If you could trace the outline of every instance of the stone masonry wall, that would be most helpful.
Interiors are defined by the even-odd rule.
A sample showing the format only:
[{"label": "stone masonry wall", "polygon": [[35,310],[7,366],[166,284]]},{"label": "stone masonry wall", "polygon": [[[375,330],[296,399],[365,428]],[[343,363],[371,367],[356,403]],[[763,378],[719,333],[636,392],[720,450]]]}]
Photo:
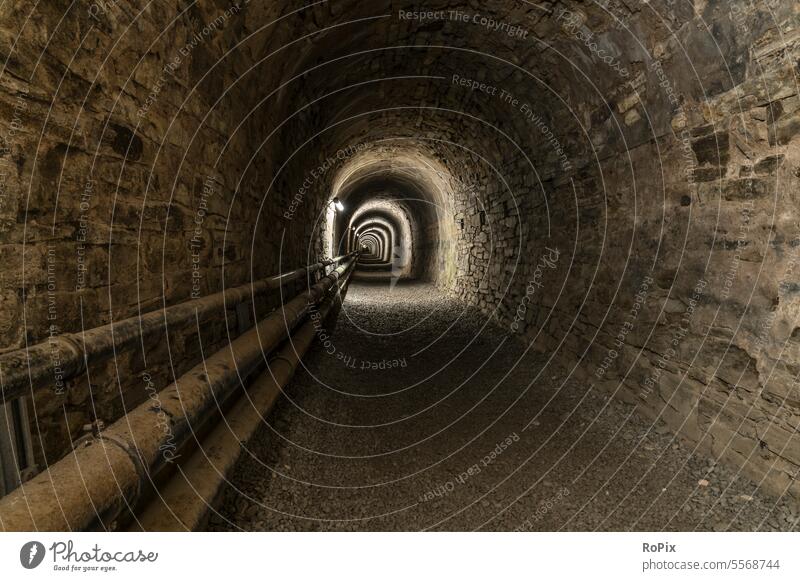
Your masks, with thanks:
[{"label": "stone masonry wall", "polygon": [[[491,314],[512,333],[521,335],[574,379],[624,398],[705,452],[738,467],[772,491],[797,496],[800,338],[797,314],[798,69],[799,9],[792,2],[731,0],[624,2],[460,3],[459,9],[525,28],[515,36],[448,16],[423,24],[400,15],[418,4],[409,0],[329,3],[169,2],[141,10],[131,2],[50,2],[21,10],[0,7],[0,44],[5,65],[0,88],[0,350],[44,341],[54,329],[74,332],[315,261],[324,251],[321,217],[344,161],[302,189],[311,172],[336,152],[359,146],[359,155],[395,147],[418,152],[419,168],[436,167],[441,210],[430,246],[446,250],[431,260],[447,290]],[[198,330],[192,326],[163,337],[96,369],[61,394],[48,387],[33,395],[40,462],[62,456],[87,422],[112,421],[199,360]],[[220,313],[201,326],[202,349],[209,353],[237,331],[230,314]],[[454,4],[436,0],[425,4],[432,10]]]},{"label": "stone masonry wall", "polygon": [[[140,9],[131,2],[81,2],[74,3],[4,4],[0,11],[0,43],[4,66],[0,81],[0,282],[0,351],[39,343],[60,332],[76,332],[149,311],[269,275],[306,264],[306,256],[291,247],[279,259],[280,232],[270,229],[281,207],[263,206],[263,181],[271,176],[270,149],[252,152],[264,122],[264,110],[253,107],[261,96],[251,83],[243,82],[253,45],[235,46],[247,34],[247,2],[159,3]],[[53,384],[36,391],[30,400],[37,461],[41,467],[62,457],[87,424],[98,420],[108,424],[151,396],[201,360],[201,348],[206,355],[220,348],[239,331],[235,314],[221,312],[207,320],[149,340],[141,349],[120,353],[64,387],[54,376]],[[260,315],[276,305],[275,298],[256,306]]]},{"label": "stone masonry wall", "polygon": [[[486,237],[515,246],[517,224],[509,218],[510,197],[495,197],[501,188],[495,183],[484,192],[489,226],[480,227],[480,207],[467,204],[462,211],[471,245],[463,246],[465,279],[487,271],[491,275],[474,291],[475,280],[461,287],[465,298],[489,310],[499,303],[500,320],[544,352],[556,351],[555,360],[575,379],[626,400],[708,454],[735,466],[774,493],[800,497],[797,475],[800,468],[800,394],[797,383],[800,327],[798,321],[798,244],[797,193],[800,189],[800,120],[797,81],[800,42],[797,7],[776,3],[755,10],[749,3],[709,3],[700,15],[676,17],[677,40],[643,37],[651,57],[631,64],[628,79],[609,73],[592,76],[606,102],[586,100],[578,105],[584,127],[554,117],[547,123],[568,152],[573,169],[565,171],[551,148],[551,163],[543,165],[545,201],[529,201],[521,224],[524,250],[510,292],[504,294],[503,263],[487,264]],[[615,43],[615,31],[594,21],[597,42]],[[513,190],[525,192],[524,166],[517,161]],[[621,45],[616,52],[631,55],[635,49]],[[586,130],[593,151],[578,132]],[[635,15],[628,25],[634,26],[643,15]],[[715,22],[711,34],[703,23]]]}]

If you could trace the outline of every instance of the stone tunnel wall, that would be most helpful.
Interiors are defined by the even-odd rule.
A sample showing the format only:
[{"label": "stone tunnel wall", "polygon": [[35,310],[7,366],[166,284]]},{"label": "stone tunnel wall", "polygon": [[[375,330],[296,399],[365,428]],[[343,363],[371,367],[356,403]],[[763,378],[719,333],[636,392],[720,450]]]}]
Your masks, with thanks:
[{"label": "stone tunnel wall", "polygon": [[[59,328],[75,331],[191,297],[194,249],[199,249],[200,295],[236,284],[315,261],[325,252],[322,213],[341,163],[326,161],[392,138],[423,153],[442,168],[449,198],[440,218],[436,268],[441,286],[492,315],[511,332],[523,335],[581,382],[626,398],[707,452],[732,463],[780,493],[798,467],[796,436],[800,404],[794,384],[800,353],[795,329],[798,165],[797,8],[792,2],[698,1],[657,0],[629,9],[623,2],[545,2],[547,10],[520,3],[494,16],[530,30],[524,42],[471,23],[445,21],[420,24],[397,16],[414,1],[280,5],[250,2],[220,20],[228,2],[173,3],[136,15],[126,3],[77,3],[70,19],[59,1],[35,8],[32,24],[8,5],[0,15],[3,46],[13,46],[0,85],[4,143],[0,153],[0,251],[5,268],[0,281],[0,348],[9,349],[47,339],[52,304]],[[189,329],[148,345],[147,364],[131,353],[92,374],[92,388],[74,386],[64,398],[44,389],[34,400],[45,455],[57,458],[92,417],[86,410],[90,395],[100,418],[108,422],[149,395],[147,378],[160,385],[197,361],[197,340]],[[226,337],[223,314],[202,327],[206,353]],[[421,47],[345,57],[349,52],[415,42]],[[201,245],[191,245],[205,189],[211,191],[200,227]],[[86,272],[77,278],[78,245],[84,244]],[[464,3],[471,12],[491,10],[480,3]],[[270,23],[296,8],[278,27]],[[132,373],[118,378],[117,370],[130,366]]]},{"label": "stone tunnel wall", "polygon": [[[127,3],[95,2],[22,4],[6,2],[0,10],[4,68],[0,81],[0,265],[0,352],[35,344],[58,332],[76,332],[220,290],[229,287],[306,264],[305,246],[290,241],[281,248],[281,231],[273,227],[287,206],[287,192],[272,195],[281,202],[261,205],[273,171],[270,144],[258,149],[264,117],[243,118],[262,93],[251,84],[233,82],[247,71],[248,55],[257,48],[246,44],[226,54],[247,33],[248,15],[245,5],[200,3],[189,6],[177,1],[136,9]],[[124,353],[64,387],[55,382],[35,392],[31,406],[39,466],[62,457],[85,425],[99,419],[108,425],[201,360],[200,345],[208,355],[238,333],[236,314],[228,312],[183,329],[174,328],[139,349]],[[299,208],[290,228],[298,240],[310,237],[309,207]],[[273,298],[255,307],[261,315],[276,304]]]},{"label": "stone tunnel wall", "polygon": [[[617,47],[626,76],[595,61],[563,96],[576,105],[579,122],[562,113],[535,112],[533,133],[541,131],[536,163],[542,186],[517,153],[507,149],[504,175],[512,178],[509,189],[486,172],[478,181],[486,184],[475,201],[461,199],[456,217],[462,228],[458,295],[496,316],[510,331],[522,334],[577,381],[627,400],[708,454],[738,467],[773,493],[800,497],[798,427],[800,423],[798,293],[798,192],[800,188],[800,116],[796,83],[800,42],[796,6],[774,5],[754,10],[748,3],[709,3],[701,15],[671,13],[680,42],[641,35],[652,58],[636,58],[643,50],[622,43],[614,29],[585,14],[566,12],[561,25],[569,32],[590,29],[599,43]],[[520,219],[513,217],[515,205],[521,208]],[[637,14],[627,24],[637,27]],[[711,33],[703,22],[714,22]]]}]

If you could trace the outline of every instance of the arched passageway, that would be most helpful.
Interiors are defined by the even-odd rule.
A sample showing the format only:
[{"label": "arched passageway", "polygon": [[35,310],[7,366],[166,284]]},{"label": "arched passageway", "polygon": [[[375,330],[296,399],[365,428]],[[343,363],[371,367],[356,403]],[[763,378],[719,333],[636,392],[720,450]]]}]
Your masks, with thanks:
[{"label": "arched passageway", "polygon": [[[75,529],[92,527],[250,529],[791,529],[797,527],[800,339],[797,273],[800,176],[797,7],[795,2],[703,1],[424,2],[424,7],[405,0],[234,3],[201,1],[146,6],[136,14],[122,2],[63,6],[6,2],[0,9],[0,31],[9,44],[0,79],[4,132],[0,138],[0,369],[6,410],[0,526]],[[59,492],[45,478],[54,465],[66,488],[76,483],[77,454],[93,473],[73,512],[48,511]],[[229,439],[232,450],[209,460],[216,476],[194,481],[184,462]],[[119,443],[112,461],[92,463],[89,441]],[[257,425],[243,437],[223,419],[248,409]],[[169,494],[178,495],[194,517],[175,517]],[[43,503],[19,508],[26,485]],[[110,471],[129,479],[112,490]],[[213,353],[219,367],[202,369]]]}]

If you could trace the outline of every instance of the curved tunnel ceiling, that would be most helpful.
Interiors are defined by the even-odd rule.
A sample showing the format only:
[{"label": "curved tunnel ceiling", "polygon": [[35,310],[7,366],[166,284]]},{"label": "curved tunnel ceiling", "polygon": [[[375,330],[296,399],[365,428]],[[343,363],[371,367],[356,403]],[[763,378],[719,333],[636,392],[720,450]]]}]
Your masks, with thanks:
[{"label": "curved tunnel ceiling", "polygon": [[[703,352],[700,376],[718,379],[732,357],[743,375],[754,368],[762,385],[793,331],[794,303],[782,282],[797,224],[797,210],[782,192],[797,184],[797,89],[796,48],[786,40],[796,34],[797,6],[789,1],[757,6],[748,2],[652,2],[504,2],[458,5],[433,0],[422,8],[408,1],[346,2],[335,17],[327,6],[310,9],[286,38],[304,38],[299,56],[268,76],[281,89],[277,105],[282,125],[268,147],[272,158],[285,162],[285,192],[297,192],[310,168],[325,167],[305,202],[319,225],[303,243],[331,254],[361,207],[373,201],[397,239],[411,248],[410,275],[427,280],[498,320],[578,378],[603,384],[695,441],[719,419],[713,411],[724,389],[709,396],[702,380],[683,377],[679,387],[652,379],[664,358],[679,369],[690,366],[694,352]],[[758,318],[778,309],[770,341],[760,339]],[[757,229],[739,206],[754,197],[758,205]],[[768,415],[780,407],[772,395],[751,404]],[[255,54],[268,54],[286,39],[268,40]],[[253,8],[251,22],[270,20],[265,7]],[[332,215],[326,208],[335,195],[346,207]],[[785,474],[792,460],[776,452]],[[747,247],[747,268],[735,250]],[[750,266],[762,262],[769,277]],[[737,435],[736,419],[724,428]],[[692,314],[682,325],[678,312]]]},{"label": "curved tunnel ceiling", "polygon": [[[397,0],[241,3],[202,0],[172,5],[148,4],[134,15],[126,3],[63,3],[3,3],[0,21],[9,48],[0,87],[10,122],[0,144],[0,249],[4,263],[0,313],[0,349],[14,349],[49,338],[49,309],[57,310],[59,328],[75,333],[308,265],[366,243],[373,254],[360,267],[379,272],[399,266],[406,281],[426,281],[542,357],[542,371],[530,372],[530,387],[545,376],[614,396],[695,446],[780,493],[800,498],[797,451],[800,287],[795,281],[800,222],[799,13],[796,1],[725,0],[424,2]],[[43,456],[57,456],[94,417],[78,408],[68,422],[44,421]],[[97,408],[111,416],[144,393],[139,378],[104,377]],[[166,337],[159,377],[177,380],[172,360],[188,353],[185,336]],[[207,333],[239,327],[225,314]]]}]

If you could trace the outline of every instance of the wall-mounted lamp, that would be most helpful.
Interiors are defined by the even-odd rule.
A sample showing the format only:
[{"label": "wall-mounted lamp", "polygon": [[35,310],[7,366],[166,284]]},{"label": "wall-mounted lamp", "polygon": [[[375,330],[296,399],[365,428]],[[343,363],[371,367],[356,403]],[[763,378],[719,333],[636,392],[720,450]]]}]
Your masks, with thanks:
[{"label": "wall-mounted lamp", "polygon": [[332,201],[333,204],[338,211],[342,211],[344,210],[344,206],[338,197],[334,197]]}]

